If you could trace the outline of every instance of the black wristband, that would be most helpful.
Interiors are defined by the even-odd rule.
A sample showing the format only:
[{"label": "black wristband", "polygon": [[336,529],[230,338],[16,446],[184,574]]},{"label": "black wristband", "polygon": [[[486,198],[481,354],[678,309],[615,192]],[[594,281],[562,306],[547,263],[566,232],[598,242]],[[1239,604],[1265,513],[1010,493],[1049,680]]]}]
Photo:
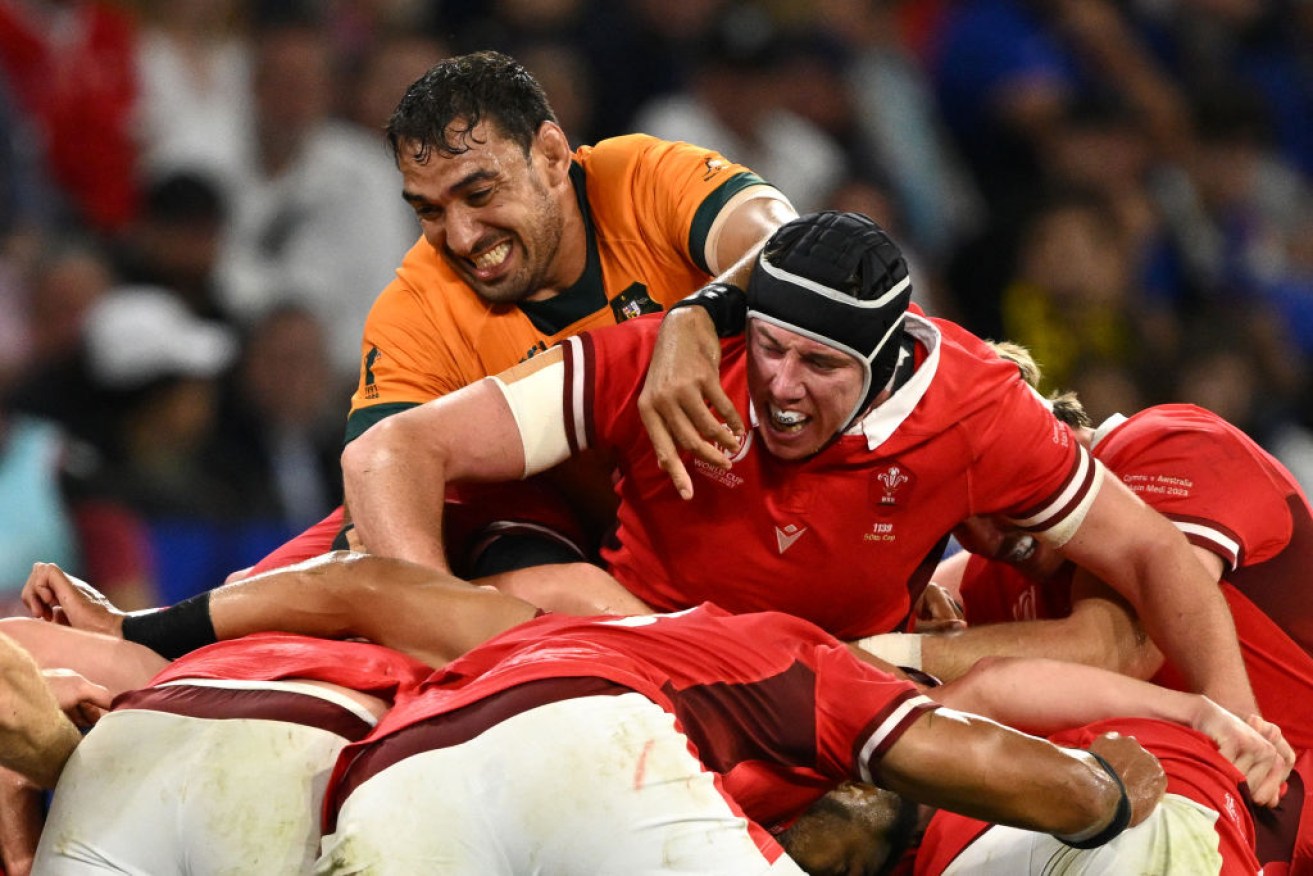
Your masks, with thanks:
[{"label": "black wristband", "polygon": [[209,609],[211,591],[206,591],[161,610],[125,616],[122,626],[123,639],[147,646],[167,659],[175,659],[191,651],[217,641]]},{"label": "black wristband", "polygon": [[714,282],[705,286],[673,305],[671,310],[689,306],[696,306],[704,308],[711,318],[718,337],[724,338],[743,334],[746,325],[747,309],[746,292],[730,284]]},{"label": "black wristband", "polygon": [[1075,840],[1055,835],[1064,844],[1077,849],[1091,849],[1105,844],[1115,838],[1129,826],[1132,816],[1132,807],[1122,779],[1107,761],[1101,756],[1093,752],[1088,752],[1113,779],[1116,783],[1120,793],[1120,798],[1116,810],[1110,823],[1096,834],[1081,840]]}]

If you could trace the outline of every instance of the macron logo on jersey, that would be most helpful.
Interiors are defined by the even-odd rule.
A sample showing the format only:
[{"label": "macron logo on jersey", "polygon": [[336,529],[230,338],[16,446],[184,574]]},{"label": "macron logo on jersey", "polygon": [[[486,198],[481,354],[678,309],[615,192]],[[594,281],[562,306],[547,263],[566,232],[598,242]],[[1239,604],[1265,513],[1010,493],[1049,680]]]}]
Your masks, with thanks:
[{"label": "macron logo on jersey", "polygon": [[792,523],[782,528],[776,526],[775,531],[779,552],[781,555],[787,550],[803,535],[808,531],[807,528],[800,528]]}]

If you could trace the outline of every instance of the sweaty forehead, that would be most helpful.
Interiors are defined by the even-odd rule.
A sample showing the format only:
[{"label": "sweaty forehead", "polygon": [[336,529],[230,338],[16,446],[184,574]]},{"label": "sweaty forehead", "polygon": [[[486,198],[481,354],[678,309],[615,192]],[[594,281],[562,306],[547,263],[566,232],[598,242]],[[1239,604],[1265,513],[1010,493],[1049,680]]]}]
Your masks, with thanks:
[{"label": "sweaty forehead", "polygon": [[506,141],[495,144],[476,145],[468,151],[454,155],[433,150],[424,161],[416,160],[412,153],[400,153],[398,166],[403,178],[403,195],[408,201],[425,200],[436,201],[448,196],[459,195],[464,188],[492,180],[510,180],[526,172],[527,164],[515,144]]},{"label": "sweaty forehead", "polygon": [[[416,138],[402,139],[398,145],[398,158],[403,164],[407,161],[414,163],[416,155],[422,155],[424,164],[431,164],[514,154],[522,156],[523,150],[519,143],[502,133],[498,127],[487,121],[482,121],[472,129],[467,129],[464,120],[457,120],[448,125],[442,143],[429,144],[434,148],[423,148],[423,143]],[[445,150],[444,145],[450,145],[459,150],[454,152]]]}]

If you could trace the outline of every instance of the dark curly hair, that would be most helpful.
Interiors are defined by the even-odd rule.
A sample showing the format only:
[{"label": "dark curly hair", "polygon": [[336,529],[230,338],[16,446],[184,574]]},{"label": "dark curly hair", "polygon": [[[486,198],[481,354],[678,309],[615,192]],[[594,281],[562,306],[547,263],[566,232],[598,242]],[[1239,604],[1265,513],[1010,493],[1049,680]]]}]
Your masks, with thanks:
[{"label": "dark curly hair", "polygon": [[487,121],[502,135],[516,142],[527,156],[542,122],[557,120],[540,84],[523,66],[509,56],[493,51],[481,51],[446,59],[434,66],[408,88],[388,122],[386,129],[387,140],[395,159],[399,159],[403,142],[415,161],[426,164],[434,151],[450,156],[469,150],[471,131],[482,121]]}]

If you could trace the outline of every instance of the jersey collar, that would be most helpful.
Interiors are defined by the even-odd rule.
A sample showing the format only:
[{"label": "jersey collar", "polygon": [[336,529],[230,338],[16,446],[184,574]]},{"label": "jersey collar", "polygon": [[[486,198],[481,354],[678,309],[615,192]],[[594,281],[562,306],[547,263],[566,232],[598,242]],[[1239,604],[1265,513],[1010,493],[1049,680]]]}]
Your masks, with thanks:
[{"label": "jersey collar", "polygon": [[861,434],[866,437],[868,449],[874,450],[886,441],[910,415],[930,388],[940,362],[941,335],[937,327],[925,317],[910,312],[905,317],[904,330],[928,351],[925,359],[906,381],[884,402],[860,419],[846,434]]},{"label": "jersey collar", "polygon": [[607,307],[607,297],[604,290],[595,230],[587,195],[586,175],[582,166],[576,161],[571,164],[570,175],[586,233],[586,266],[579,280],[556,296],[544,301],[522,301],[517,304],[537,330],[548,336],[559,334],[573,324]]},{"label": "jersey collar", "polygon": [[1091,453],[1104,438],[1128,419],[1126,416],[1119,413],[1114,413],[1096,428],[1092,437],[1090,447]]}]

